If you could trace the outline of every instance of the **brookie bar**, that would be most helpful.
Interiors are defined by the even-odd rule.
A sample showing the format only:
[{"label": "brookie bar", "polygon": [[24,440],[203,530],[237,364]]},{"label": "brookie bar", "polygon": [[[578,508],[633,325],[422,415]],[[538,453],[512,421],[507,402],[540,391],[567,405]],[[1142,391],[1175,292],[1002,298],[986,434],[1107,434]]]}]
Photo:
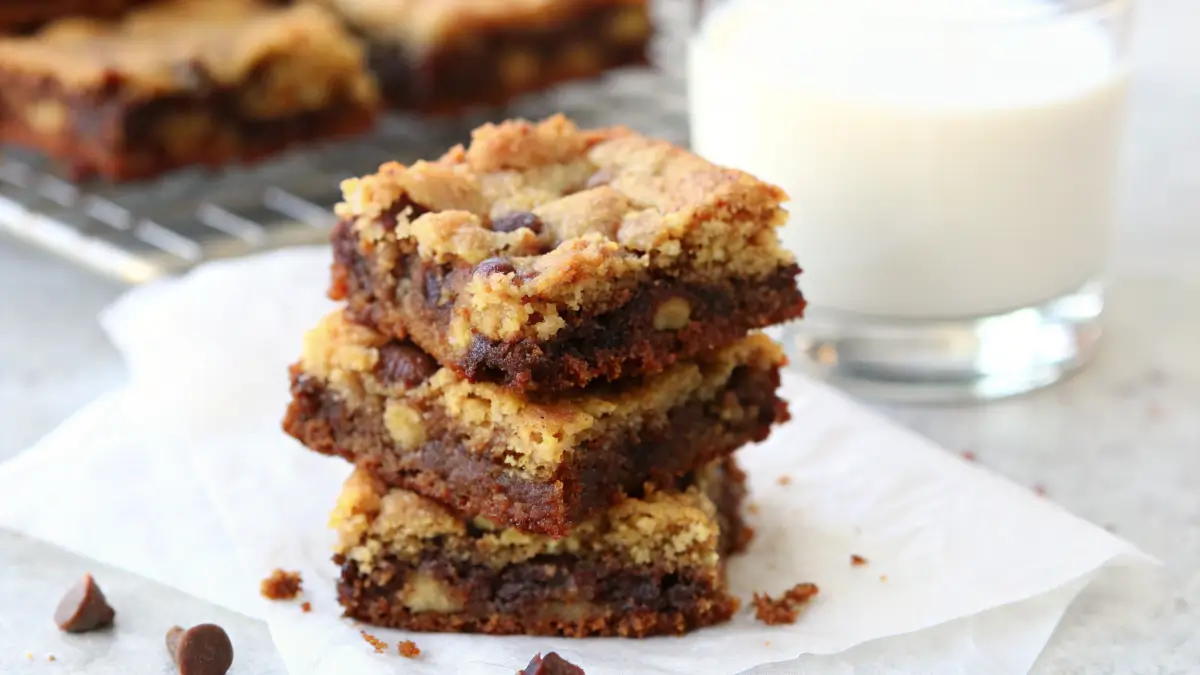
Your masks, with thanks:
[{"label": "brookie bar", "polygon": [[174,168],[193,165],[218,166],[231,162],[261,159],[296,143],[359,133],[372,127],[378,104],[376,87],[365,70],[363,50],[330,13],[315,6],[282,7],[254,0],[166,0],[134,10],[117,20],[62,19],[29,36],[0,38],[0,139],[32,147],[66,163],[77,178],[97,173],[114,181],[147,178]]},{"label": "brookie bar", "polygon": [[491,0],[319,0],[324,5],[340,15],[367,42],[370,64],[387,102],[394,107],[437,113],[453,112],[473,104],[500,104],[519,94],[544,88],[562,81],[592,77],[612,68],[646,63],[651,29],[646,0],[525,0],[517,3]]},{"label": "brookie bar", "polygon": [[54,19],[69,16],[89,16],[96,17],[113,16],[137,4],[141,4],[149,0],[3,0],[0,4],[0,33],[6,34],[29,29]]},{"label": "brookie bar", "polygon": [[671,485],[678,477],[768,435],[771,426],[787,418],[786,404],[776,396],[783,352],[765,336],[755,334],[656,375],[576,390],[546,399],[520,395],[492,383],[470,383],[407,342],[386,337],[335,312],[307,335],[301,361],[293,367],[292,400],[283,426],[311,450],[344,457],[371,470],[390,485],[412,490],[462,513],[481,515],[500,525],[556,536],[566,535],[586,517],[643,488],[643,484]]},{"label": "brookie bar", "polygon": [[693,485],[627,499],[582,523],[568,538],[558,539],[503,529],[482,518],[462,519],[427,499],[405,490],[391,489],[360,467],[348,480],[330,522],[338,534],[335,561],[343,567],[338,596],[349,617],[377,625],[421,631],[551,635],[640,637],[658,634],[677,634],[728,620],[739,605],[726,591],[724,569],[725,558],[745,542],[739,513],[744,477],[731,460],[698,470]]},{"label": "brookie bar", "polygon": [[384,165],[377,174],[343,182],[344,197],[334,235],[333,299],[346,299],[353,319],[413,342],[472,381],[493,381],[518,390],[560,390],[658,371],[741,338],[751,330],[801,316],[805,304],[795,280],[799,270],[791,254],[781,247],[774,229],[785,221],[782,190],[738,171],[721,168],[668,143],[643,137],[621,127],[582,132],[560,115],[538,123],[511,121],[476,129],[470,148],[456,147],[437,161]]}]

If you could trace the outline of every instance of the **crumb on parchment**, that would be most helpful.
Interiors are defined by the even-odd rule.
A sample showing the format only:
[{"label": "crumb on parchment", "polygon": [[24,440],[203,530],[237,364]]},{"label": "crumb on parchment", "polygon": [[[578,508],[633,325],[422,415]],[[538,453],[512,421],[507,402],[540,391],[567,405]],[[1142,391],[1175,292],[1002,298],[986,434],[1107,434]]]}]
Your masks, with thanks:
[{"label": "crumb on parchment", "polygon": [[860,555],[856,554],[852,554],[850,557],[850,561],[852,566],[864,566],[869,562],[866,558]]},{"label": "crumb on parchment", "polygon": [[360,630],[360,634],[366,642],[372,646],[377,654],[381,654],[385,653],[388,647],[387,643],[373,635],[368,633],[364,630]]},{"label": "crumb on parchment", "polygon": [[303,582],[299,572],[291,572],[276,568],[268,577],[262,580],[260,587],[260,591],[263,596],[272,600],[287,600],[294,599],[301,591]]},{"label": "crumb on parchment", "polygon": [[797,620],[800,608],[806,604],[814,597],[819,594],[819,588],[813,583],[799,583],[786,591],[780,598],[772,598],[768,595],[755,593],[752,600],[755,607],[755,615],[756,619],[769,625],[792,624]]},{"label": "crumb on parchment", "polygon": [[416,643],[410,640],[402,640],[398,645],[398,650],[400,655],[406,658],[415,658],[421,654],[421,651],[416,644]]}]

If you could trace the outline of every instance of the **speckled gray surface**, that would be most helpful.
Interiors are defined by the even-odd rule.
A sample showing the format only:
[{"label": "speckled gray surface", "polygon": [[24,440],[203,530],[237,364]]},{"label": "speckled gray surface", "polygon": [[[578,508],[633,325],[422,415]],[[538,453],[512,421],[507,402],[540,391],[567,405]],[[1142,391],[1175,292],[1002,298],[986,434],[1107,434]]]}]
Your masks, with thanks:
[{"label": "speckled gray surface", "polygon": [[[1093,587],[1074,605],[1034,671],[1038,673],[1200,673],[1200,385],[1200,124],[1200,44],[1193,28],[1200,24],[1200,3],[1195,0],[1145,0],[1143,6],[1125,199],[1105,346],[1097,362],[1071,381],[1029,396],[979,407],[889,408],[884,412],[953,450],[972,450],[981,462],[1021,484],[1044,486],[1047,495],[1082,517],[1108,526],[1165,562],[1165,589],[1133,603],[1114,599],[1112,587]],[[227,626],[239,650],[235,673],[283,674],[263,625],[122,572],[103,568],[53,547],[0,531],[0,673],[168,673],[162,635],[169,624],[215,620]],[[0,241],[0,459],[18,453],[91,398],[122,383],[122,366],[93,319],[121,290],[119,286],[47,257],[11,240]],[[116,638],[60,636],[49,618],[60,593],[84,570],[96,571],[123,617]]]}]

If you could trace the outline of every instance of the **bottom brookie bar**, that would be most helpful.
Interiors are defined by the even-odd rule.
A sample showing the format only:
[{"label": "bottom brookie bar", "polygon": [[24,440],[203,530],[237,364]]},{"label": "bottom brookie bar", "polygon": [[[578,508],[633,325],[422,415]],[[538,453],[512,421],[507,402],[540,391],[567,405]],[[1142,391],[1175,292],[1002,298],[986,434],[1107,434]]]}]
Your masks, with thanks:
[{"label": "bottom brookie bar", "polygon": [[373,624],[407,630],[504,634],[641,637],[659,634],[677,634],[729,620],[739,604],[727,591],[724,576],[725,557],[743,547],[748,535],[738,511],[744,492],[744,476],[731,459],[708,466],[690,479],[690,486],[633,497],[590,518],[562,539],[495,527],[483,519],[462,520],[433,502],[408,491],[387,488],[361,468],[348,479],[330,522],[339,534],[335,561],[343,567],[339,595],[347,616]]}]

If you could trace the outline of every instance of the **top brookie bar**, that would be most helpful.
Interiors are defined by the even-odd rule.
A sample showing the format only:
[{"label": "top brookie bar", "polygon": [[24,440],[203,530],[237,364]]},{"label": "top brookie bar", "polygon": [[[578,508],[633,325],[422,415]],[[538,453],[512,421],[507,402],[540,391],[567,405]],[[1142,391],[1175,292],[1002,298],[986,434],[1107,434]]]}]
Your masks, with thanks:
[{"label": "top brookie bar", "polygon": [[795,281],[799,270],[791,254],[781,248],[774,229],[786,219],[783,190],[737,171],[718,167],[669,143],[645,138],[621,127],[582,132],[560,115],[539,123],[512,121],[476,129],[470,148],[457,147],[435,162],[384,165],[377,174],[345,182],[334,235],[333,299],[347,299],[351,317],[391,335],[406,336],[436,358],[474,381],[494,381],[519,390],[558,390],[657,371],[738,339],[751,330],[801,316],[805,304]]},{"label": "top brookie bar", "polygon": [[114,16],[134,5],[143,3],[149,0],[3,0],[0,4],[0,32],[5,34],[32,28],[51,20],[69,16],[91,16],[95,17]]},{"label": "top brookie bar", "polygon": [[284,424],[285,430],[316,452],[342,456],[369,470],[390,485],[417,492],[462,514],[483,516],[500,525],[561,537],[588,516],[651,484],[672,485],[678,477],[767,436],[772,425],[787,420],[786,404],[776,396],[783,353],[771,340],[757,333],[655,375],[596,385],[546,398],[531,398],[490,383],[470,383],[403,340],[390,339],[335,312],[307,334],[301,361],[292,370],[292,400]]},{"label": "top brookie bar", "polygon": [[453,112],[469,105],[502,103],[519,94],[537,90],[562,81],[591,77],[616,67],[646,63],[651,28],[646,0],[525,0],[521,2],[500,2],[496,0],[319,0],[338,14],[367,41],[371,67],[390,106],[427,112]]},{"label": "top brookie bar", "polygon": [[0,139],[33,147],[68,163],[76,177],[97,173],[114,180],[146,178],[174,168],[192,165],[214,166],[263,158],[295,143],[361,132],[372,126],[378,105],[376,87],[365,70],[362,48],[327,11],[315,6],[283,7],[255,0],[165,0],[131,11],[118,20],[64,19],[50,24],[34,35],[0,39]]}]

